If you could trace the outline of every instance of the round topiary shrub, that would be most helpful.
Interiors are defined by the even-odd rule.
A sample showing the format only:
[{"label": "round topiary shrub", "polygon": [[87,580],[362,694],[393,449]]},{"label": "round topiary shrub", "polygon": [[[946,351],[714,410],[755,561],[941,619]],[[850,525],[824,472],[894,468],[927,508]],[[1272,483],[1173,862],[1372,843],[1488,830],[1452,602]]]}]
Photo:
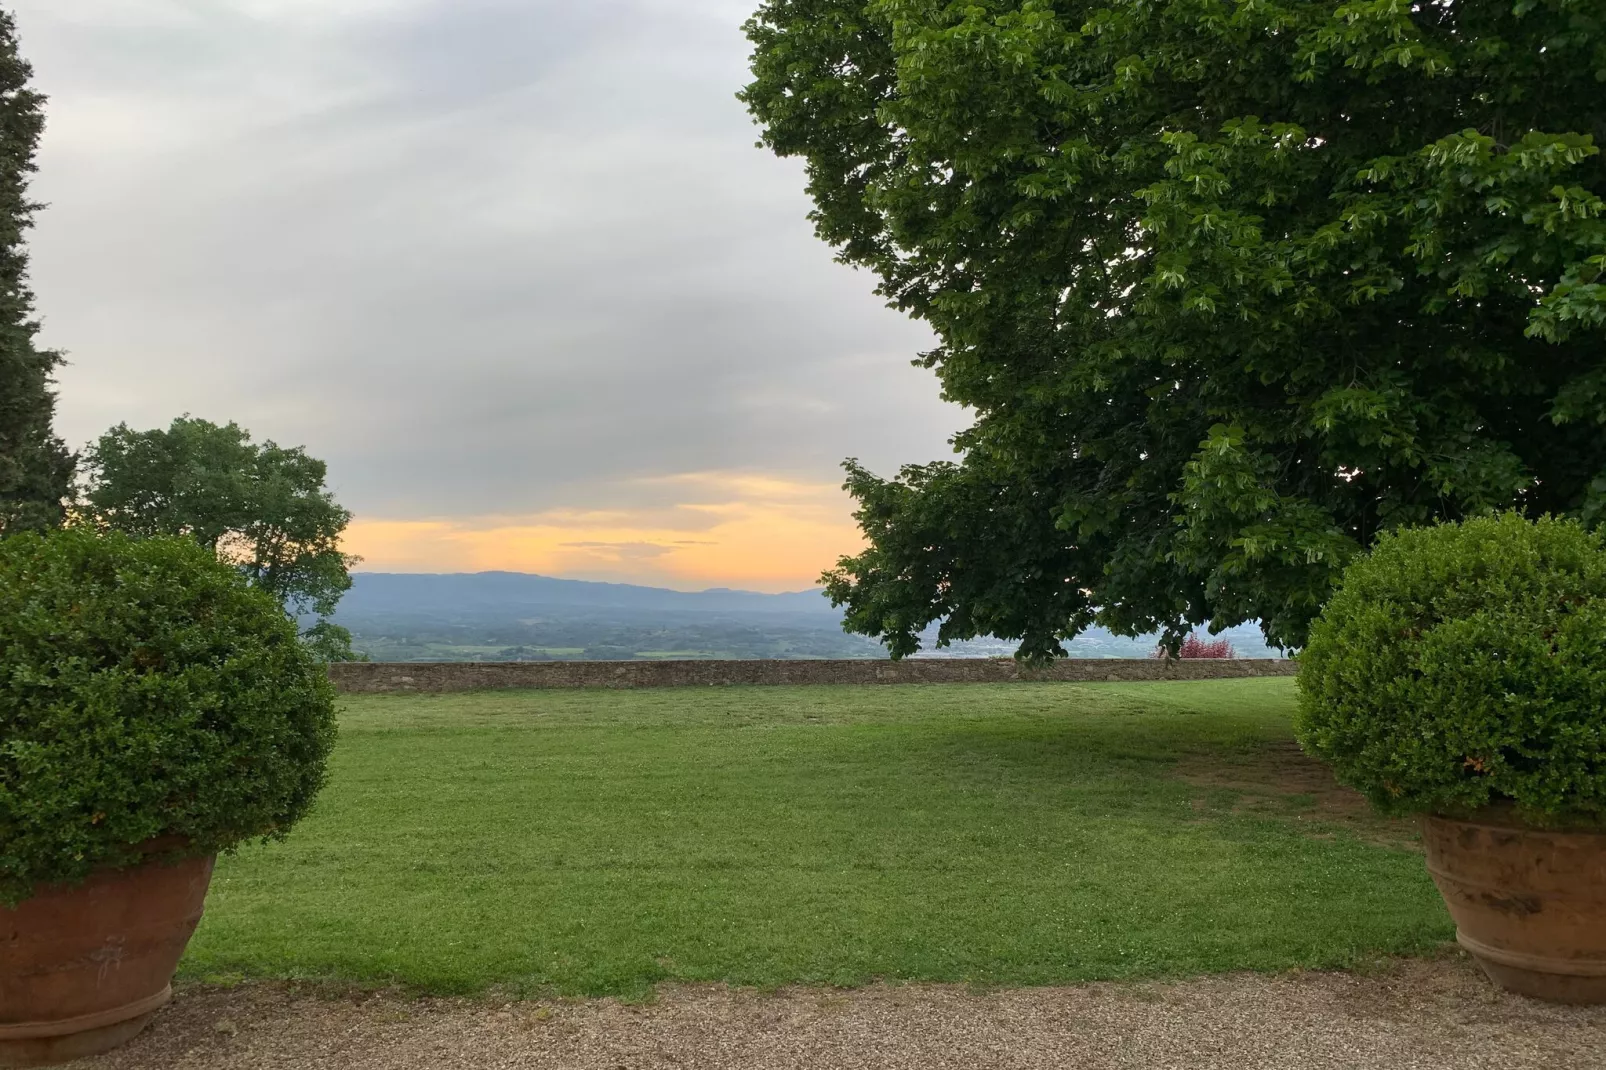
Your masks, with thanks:
[{"label": "round topiary shrub", "polygon": [[153,839],[170,855],[208,855],[257,837],[279,838],[305,814],[322,784],[335,730],[332,686],[277,602],[191,539],[165,537],[143,539],[70,528],[47,535],[21,534],[0,540],[0,902],[15,905],[38,883],[74,882],[99,869],[137,864]]},{"label": "round topiary shrub", "polygon": [[1364,792],[1381,810],[1462,817],[1489,805],[1513,806],[1519,818],[1535,824],[1599,823],[1606,815],[1606,544],[1575,522],[1548,518],[1535,522],[1508,514],[1390,534],[1348,568],[1299,657],[1299,739],[1306,750],[1332,763],[1339,780]]}]

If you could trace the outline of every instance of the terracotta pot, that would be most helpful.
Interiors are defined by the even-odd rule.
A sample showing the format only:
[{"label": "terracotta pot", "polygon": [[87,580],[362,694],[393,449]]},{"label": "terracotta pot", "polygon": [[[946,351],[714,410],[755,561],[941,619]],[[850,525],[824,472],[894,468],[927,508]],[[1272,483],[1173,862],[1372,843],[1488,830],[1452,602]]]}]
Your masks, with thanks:
[{"label": "terracotta pot", "polygon": [[1501,815],[1485,815],[1471,821],[1424,816],[1422,826],[1428,868],[1457,926],[1457,941],[1472,954],[1495,983],[1514,992],[1551,1001],[1580,1004],[1606,1004],[1606,832],[1547,830],[1524,826]]},{"label": "terracotta pot", "polygon": [[0,908],[0,1067],[24,1067],[62,1062],[107,1050],[137,1034],[171,995],[170,980],[201,915],[214,861],[205,856],[169,865],[153,861],[129,869],[101,871],[79,886],[44,886],[14,909]]}]

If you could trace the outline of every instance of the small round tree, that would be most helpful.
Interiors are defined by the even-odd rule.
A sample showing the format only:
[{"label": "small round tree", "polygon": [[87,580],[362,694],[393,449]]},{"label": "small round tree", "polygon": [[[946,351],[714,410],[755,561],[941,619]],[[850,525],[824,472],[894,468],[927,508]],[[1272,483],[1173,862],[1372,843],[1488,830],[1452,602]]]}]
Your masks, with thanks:
[{"label": "small round tree", "polygon": [[1340,780],[1364,792],[1382,810],[1462,816],[1491,805],[1512,806],[1520,818],[1534,824],[1596,823],[1606,817],[1606,542],[1574,521],[1546,518],[1533,522],[1507,514],[1385,535],[1370,554],[1354,562],[1311,631],[1310,643],[1300,657],[1299,739],[1306,749],[1330,762]]},{"label": "small round tree", "polygon": [[172,537],[141,539],[71,527],[46,535],[24,533],[0,541],[0,902],[16,904],[39,884],[77,881],[97,870],[137,864],[155,850],[171,855],[208,855],[257,837],[279,838],[305,814],[322,784],[335,733],[333,693],[322,666],[298,640],[296,629],[273,598],[191,539]]},{"label": "small round tree", "polygon": [[186,416],[174,420],[170,428],[135,431],[122,423],[102,435],[83,455],[84,495],[79,509],[98,526],[138,536],[182,535],[191,537],[243,571],[256,586],[273,594],[293,617],[317,616],[319,621],[303,633],[303,640],[327,660],[353,660],[349,633],[330,619],[340,598],[352,586],[349,571],[358,559],[341,551],[341,537],[351,517],[326,488],[327,465],[299,447],[285,448],[272,441],[254,443],[248,431],[233,423],[222,425]]}]

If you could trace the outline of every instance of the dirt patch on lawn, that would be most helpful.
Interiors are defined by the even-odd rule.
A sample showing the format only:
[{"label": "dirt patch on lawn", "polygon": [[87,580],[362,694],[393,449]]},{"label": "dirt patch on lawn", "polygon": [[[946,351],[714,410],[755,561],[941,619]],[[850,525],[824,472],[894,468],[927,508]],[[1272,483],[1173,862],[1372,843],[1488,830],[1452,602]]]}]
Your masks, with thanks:
[{"label": "dirt patch on lawn", "polygon": [[1533,1070],[1606,1068],[1606,1010],[1549,1006],[1496,992],[1463,955],[1394,964],[1370,973],[1306,973],[1222,976],[1178,983],[1108,984],[979,992],[952,985],[881,985],[855,990],[793,988],[770,994],[715,986],[670,986],[645,1006],[612,1001],[502,1002],[403,998],[384,994],[335,999],[282,985],[183,988],[146,1033],[115,1053],[74,1065],[80,1070],[610,1070],[1043,1070],[1048,1067],[1081,1070]]},{"label": "dirt patch on lawn", "polygon": [[1378,816],[1363,795],[1337,782],[1329,767],[1304,753],[1293,740],[1276,740],[1247,753],[1192,755],[1177,763],[1175,776],[1200,790],[1193,807],[1202,814],[1229,813],[1282,818],[1306,825],[1313,835],[1330,835],[1335,828],[1349,829],[1368,841],[1396,847],[1415,847],[1419,842],[1416,824],[1409,819]]}]

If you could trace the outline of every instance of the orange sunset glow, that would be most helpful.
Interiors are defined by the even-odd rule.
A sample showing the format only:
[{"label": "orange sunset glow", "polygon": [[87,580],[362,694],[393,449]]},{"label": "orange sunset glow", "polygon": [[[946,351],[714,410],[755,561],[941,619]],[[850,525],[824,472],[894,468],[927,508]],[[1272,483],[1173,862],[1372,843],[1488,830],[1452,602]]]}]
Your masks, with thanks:
[{"label": "orange sunset glow", "polygon": [[837,484],[812,483],[750,474],[696,473],[636,482],[670,497],[672,503],[656,507],[577,510],[557,508],[534,514],[419,519],[355,518],[347,530],[344,548],[363,558],[360,570],[383,572],[467,572],[502,570],[688,589],[735,587],[767,592],[793,591],[816,586],[821,571],[864,544],[851,516],[852,502]]}]

